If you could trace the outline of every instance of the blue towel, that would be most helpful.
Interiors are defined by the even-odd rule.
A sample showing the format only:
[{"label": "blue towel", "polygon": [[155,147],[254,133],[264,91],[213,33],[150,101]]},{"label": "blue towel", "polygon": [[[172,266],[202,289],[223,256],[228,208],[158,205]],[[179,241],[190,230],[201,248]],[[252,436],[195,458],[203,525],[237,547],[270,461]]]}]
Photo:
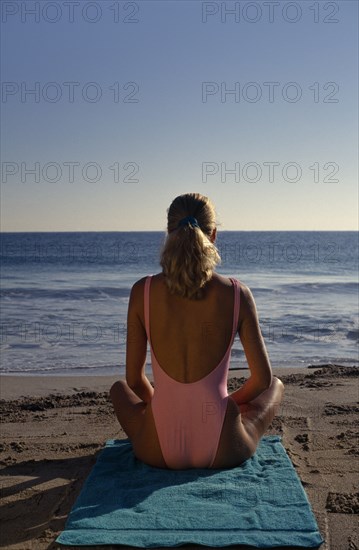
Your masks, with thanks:
[{"label": "blue towel", "polygon": [[254,455],[237,468],[219,470],[197,469],[177,471],[151,467],[136,459],[129,440],[109,440],[99,456],[69,516],[64,530],[55,542],[70,545],[103,545],[118,544],[146,548],[165,546],[171,547],[193,543],[213,547],[245,544],[265,548],[276,546],[287,546],[318,547],[324,540],[321,536],[306,494],[278,435],[263,436]]}]

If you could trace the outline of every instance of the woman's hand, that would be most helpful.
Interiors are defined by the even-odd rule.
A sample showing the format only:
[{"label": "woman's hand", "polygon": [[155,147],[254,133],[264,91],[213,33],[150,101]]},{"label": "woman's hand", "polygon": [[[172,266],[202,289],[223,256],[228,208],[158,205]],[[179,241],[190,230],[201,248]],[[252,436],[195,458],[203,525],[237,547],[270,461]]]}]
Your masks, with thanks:
[{"label": "woman's hand", "polygon": [[147,404],[151,402],[154,393],[154,389],[146,376],[144,376],[137,382],[130,383],[127,381],[128,385],[132,390],[141,400]]},{"label": "woman's hand", "polygon": [[261,384],[256,380],[252,377],[248,378],[242,386],[242,387],[230,394],[230,397],[236,401],[237,405],[239,405],[247,403],[251,401],[257,397],[271,385],[266,383],[265,384]]}]

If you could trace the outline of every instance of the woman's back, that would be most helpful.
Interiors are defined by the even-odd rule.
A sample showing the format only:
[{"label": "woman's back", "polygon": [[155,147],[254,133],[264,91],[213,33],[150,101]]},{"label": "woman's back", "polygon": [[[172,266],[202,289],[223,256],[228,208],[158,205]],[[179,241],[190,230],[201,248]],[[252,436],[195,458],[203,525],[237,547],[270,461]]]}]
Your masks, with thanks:
[{"label": "woman's back", "polygon": [[[230,359],[231,346],[237,331],[240,300],[240,289],[236,280],[230,281],[232,298],[231,312],[228,317],[231,321],[228,342],[226,337],[218,342],[221,348],[225,341],[225,348],[219,360],[213,365],[213,358],[209,357],[211,366],[210,371],[204,359],[197,353],[205,347],[205,341],[208,337],[208,325],[212,326],[216,325],[216,320],[223,317],[224,309],[220,297],[224,290],[227,299],[227,284],[219,279],[200,301],[209,306],[202,308],[202,313],[197,307],[190,308],[186,299],[176,303],[168,299],[164,314],[168,318],[161,321],[161,342],[167,342],[166,351],[172,343],[167,339],[166,329],[171,323],[177,309],[182,305],[179,322],[185,323],[185,316],[192,316],[193,329],[196,336],[194,345],[188,345],[191,337],[175,341],[179,356],[175,359],[176,369],[163,369],[159,361],[153,346],[150,315],[153,301],[150,290],[154,276],[148,276],[145,281],[144,298],[144,312],[146,333],[151,347],[151,355],[155,389],[151,404],[154,419],[163,457],[168,467],[177,468],[202,467],[212,467],[217,453],[219,440],[227,408],[228,395],[227,386],[227,378]],[[160,281],[158,287],[158,298],[169,293]],[[166,356],[170,365],[176,354],[172,351],[171,357]],[[180,379],[172,375],[174,370],[181,375]],[[201,327],[205,326],[203,343]],[[227,323],[223,323],[223,328],[227,333]],[[187,350],[196,350],[192,356]],[[181,325],[176,329],[181,333]],[[198,373],[194,378],[193,373]]]},{"label": "woman's back", "polygon": [[235,288],[229,279],[214,273],[212,278],[205,286],[204,298],[200,300],[189,300],[177,295],[170,294],[164,280],[164,274],[160,273],[151,277],[150,294],[150,335],[152,350],[161,368],[172,378],[180,382],[191,383],[201,379],[212,371],[224,357],[232,337],[234,305],[234,294]]}]

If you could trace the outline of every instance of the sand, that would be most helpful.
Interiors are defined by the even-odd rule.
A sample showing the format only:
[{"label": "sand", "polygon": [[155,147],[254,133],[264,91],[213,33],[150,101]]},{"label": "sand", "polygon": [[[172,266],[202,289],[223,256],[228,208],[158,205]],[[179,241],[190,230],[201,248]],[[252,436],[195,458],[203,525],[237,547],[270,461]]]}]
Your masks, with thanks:
[{"label": "sand", "polygon": [[[55,539],[63,529],[70,510],[106,439],[126,437],[114,416],[107,392],[117,377],[21,377],[3,376],[1,382],[2,429],[1,433],[0,462],[2,485],[1,548],[32,550],[72,548],[56,544]],[[280,434],[285,448],[304,486],[325,542],[321,545],[320,550],[359,550],[359,531],[358,527],[359,497],[357,482],[358,472],[358,426],[359,368],[333,365],[310,368],[273,369],[273,373],[281,378],[285,385],[285,396],[279,413],[266,434]],[[229,390],[239,387],[247,375],[247,371],[230,371]]]}]

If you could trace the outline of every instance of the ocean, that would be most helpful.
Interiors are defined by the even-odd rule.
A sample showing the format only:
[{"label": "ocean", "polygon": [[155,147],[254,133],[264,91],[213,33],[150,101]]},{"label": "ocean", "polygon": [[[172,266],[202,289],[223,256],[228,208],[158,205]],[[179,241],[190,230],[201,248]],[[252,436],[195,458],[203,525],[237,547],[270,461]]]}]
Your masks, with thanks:
[{"label": "ocean", "polygon": [[[130,290],[135,282],[146,275],[160,272],[159,254],[165,232],[65,232],[37,233],[1,233],[1,276],[0,345],[2,374],[38,375],[112,375],[125,373],[126,329],[127,310]],[[218,231],[216,244],[223,262],[215,269],[220,274],[237,278],[250,287],[255,299],[260,325],[273,369],[277,367],[300,367],[330,363],[359,366],[358,342],[359,337],[358,322],[359,295],[358,272],[358,233],[350,231],[337,232],[323,231]],[[236,336],[231,355],[231,368],[247,368],[247,363],[240,339]],[[146,369],[150,373],[150,354],[148,346]]]}]

